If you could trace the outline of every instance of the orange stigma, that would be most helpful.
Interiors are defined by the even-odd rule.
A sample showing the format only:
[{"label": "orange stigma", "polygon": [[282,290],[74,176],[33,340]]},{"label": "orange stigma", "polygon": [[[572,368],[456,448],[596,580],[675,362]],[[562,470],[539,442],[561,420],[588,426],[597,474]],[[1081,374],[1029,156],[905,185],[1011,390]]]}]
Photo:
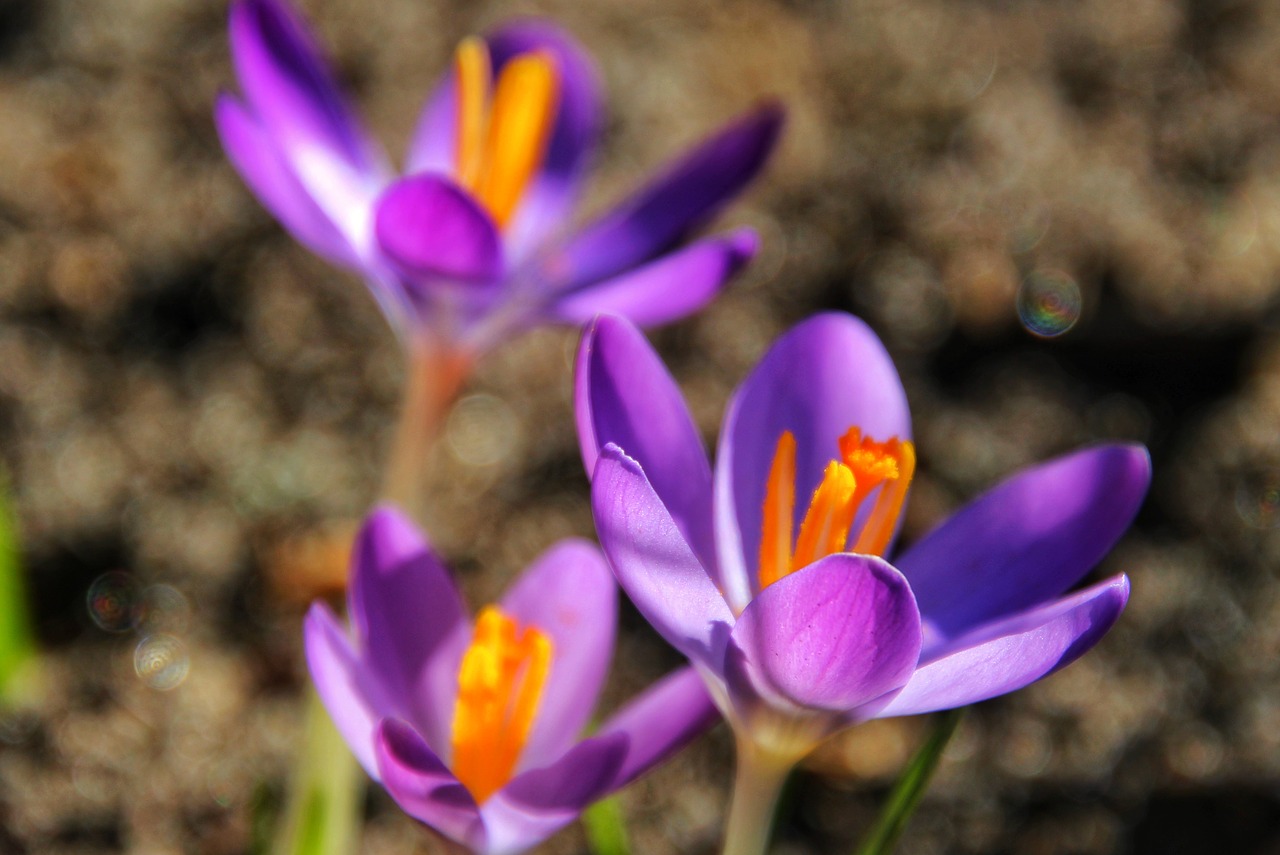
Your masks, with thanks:
[{"label": "orange stigma", "polygon": [[519,55],[506,63],[495,83],[492,79],[492,63],[487,46],[480,38],[470,37],[461,42],[456,53],[457,107],[455,149],[455,171],[458,182],[486,208],[501,228],[508,224],[527,186],[545,157],[559,102],[560,80],[555,60],[547,50]]},{"label": "orange stigma", "polygon": [[533,726],[551,665],[552,645],[548,636],[536,627],[528,626],[520,633],[516,621],[492,605],[479,613],[472,642],[462,658],[458,676],[459,689],[452,725],[452,770],[478,803],[482,803],[509,781]]},{"label": "orange stigma", "polygon": [[[761,589],[794,571],[829,555],[848,550],[860,554],[882,555],[889,545],[914,472],[915,458],[913,443],[895,438],[882,443],[863,437],[856,426],[839,439],[840,460],[830,460],[808,506],[792,550],[792,535],[795,499],[796,438],[787,430],[779,437],[766,486],[763,508],[758,578]],[[876,489],[880,488],[866,520],[850,549],[851,528],[859,509]]]}]

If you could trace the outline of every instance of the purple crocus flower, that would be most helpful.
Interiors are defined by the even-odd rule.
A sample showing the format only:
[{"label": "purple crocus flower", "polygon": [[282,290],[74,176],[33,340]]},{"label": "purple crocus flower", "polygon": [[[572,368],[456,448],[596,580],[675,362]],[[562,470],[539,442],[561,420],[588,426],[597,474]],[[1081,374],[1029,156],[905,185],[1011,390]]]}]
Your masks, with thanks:
[{"label": "purple crocus flower", "polygon": [[600,88],[594,66],[570,37],[545,21],[525,21],[461,43],[453,68],[429,98],[399,178],[352,110],[303,22],[280,0],[237,0],[231,8],[230,31],[233,61],[243,96],[223,94],[216,105],[216,124],[228,156],[261,201],[300,242],[325,259],[362,274],[393,325],[407,342],[424,335],[445,353],[476,353],[511,331],[542,321],[582,323],[603,310],[622,314],[641,324],[661,323],[688,315],[706,303],[755,252],[756,238],[748,228],[681,246],[759,171],[777,139],[782,111],[765,105],[717,134],[631,198],[575,235],[566,233],[602,123]]},{"label": "purple crocus flower", "polygon": [[326,605],[314,604],[305,622],[306,653],[314,683],[333,720],[361,764],[411,816],[478,853],[516,853],[533,846],[576,817],[585,806],[634,779],[719,719],[698,676],[687,668],[664,679],[605,722],[590,738],[580,739],[608,671],[616,628],[617,588],[598,549],[585,541],[561,541],[537,560],[496,605],[484,609],[473,624],[448,573],[418,531],[399,512],[383,507],[369,517],[356,541],[349,601],[353,639]]},{"label": "purple crocus flower", "polygon": [[1131,522],[1150,482],[1149,456],[1141,446],[1100,444],[1025,470],[976,499],[900,555],[892,547],[915,460],[906,397],[891,360],[877,338],[858,318],[835,313],[812,317],[778,340],[735,394],[722,427],[714,473],[675,382],[640,333],[623,319],[602,316],[584,334],[577,371],[577,418],[584,462],[593,475],[593,504],[600,540],[623,589],[660,634],[695,664],[734,729],[757,750],[792,763],[837,729],[871,718],[922,713],[965,705],[1020,688],[1065,666],[1093,646],[1117,619],[1128,598],[1129,582],[1123,574],[1066,594],[1108,552]]}]

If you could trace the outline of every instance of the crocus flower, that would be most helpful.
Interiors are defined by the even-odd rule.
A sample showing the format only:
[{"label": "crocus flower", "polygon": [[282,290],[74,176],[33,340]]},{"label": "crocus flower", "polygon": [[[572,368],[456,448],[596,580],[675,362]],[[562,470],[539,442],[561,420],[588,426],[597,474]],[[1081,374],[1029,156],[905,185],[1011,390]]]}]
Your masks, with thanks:
[{"label": "crocus flower", "polygon": [[585,541],[565,540],[549,549],[520,578],[498,604],[484,608],[473,624],[447,571],[419,533],[399,512],[384,507],[371,514],[356,541],[349,601],[353,639],[324,603],[313,605],[305,624],[306,654],[314,683],[336,726],[369,775],[380,782],[408,814],[477,853],[513,853],[528,849],[576,817],[585,806],[634,779],[719,719],[697,675],[687,668],[664,679],[609,719],[589,739],[578,738],[590,718],[612,656],[616,624],[616,586],[598,549]]},{"label": "crocus flower", "polygon": [[866,719],[928,712],[965,705],[1020,688],[1076,660],[1109,630],[1126,603],[1130,584],[1123,574],[1066,594],[1106,554],[1132,521],[1149,483],[1149,457],[1140,445],[1094,446],[1025,470],[973,501],[899,555],[894,552],[896,531],[915,463],[906,396],[884,346],[860,320],[844,314],[822,314],[796,326],[773,346],[734,395],[721,431],[714,473],[675,382],[639,332],[622,318],[600,317],[583,337],[577,372],[577,414],[583,457],[593,477],[593,504],[600,540],[621,586],[656,630],[695,664],[743,744],[787,767],[836,730]]},{"label": "crocus flower", "polygon": [[392,323],[407,341],[426,335],[438,351],[475,353],[509,332],[539,321],[583,322],[602,310],[623,314],[644,325],[683,317],[705,304],[756,249],[755,235],[747,228],[680,246],[759,171],[776,141],[782,115],[775,106],[762,107],[711,138],[644,189],[575,235],[566,232],[602,122],[600,87],[592,64],[570,37],[547,22],[525,21],[461,43],[452,69],[429,98],[399,177],[350,107],[304,23],[280,0],[236,0],[231,9],[230,37],[234,66],[243,96],[221,95],[215,121],[229,158],[262,202],[296,239],[320,256],[362,275]]}]

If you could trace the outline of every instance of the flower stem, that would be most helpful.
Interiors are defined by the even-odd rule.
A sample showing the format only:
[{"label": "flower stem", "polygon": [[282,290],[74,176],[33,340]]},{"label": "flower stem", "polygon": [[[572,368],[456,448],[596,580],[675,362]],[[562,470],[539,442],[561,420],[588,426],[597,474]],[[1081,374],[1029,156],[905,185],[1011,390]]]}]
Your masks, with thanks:
[{"label": "flower stem", "polygon": [[955,732],[964,712],[964,708],[944,711],[935,717],[929,737],[909,763],[894,786],[876,823],[864,839],[855,855],[885,855],[892,851],[919,803],[947,745]]},{"label": "flower stem", "polygon": [[354,850],[357,839],[360,799],[363,792],[364,777],[350,751],[332,723],[315,690],[307,691],[304,731],[289,786],[286,807],[270,849],[271,855],[344,855]]},{"label": "flower stem", "polygon": [[767,752],[747,739],[738,739],[737,768],[726,833],[723,855],[763,855],[767,848],[780,792],[795,761]]},{"label": "flower stem", "polygon": [[409,350],[405,394],[380,492],[381,499],[401,506],[411,517],[416,516],[421,479],[428,455],[455,398],[470,373],[474,361],[471,353],[445,350],[424,336],[411,344]]}]

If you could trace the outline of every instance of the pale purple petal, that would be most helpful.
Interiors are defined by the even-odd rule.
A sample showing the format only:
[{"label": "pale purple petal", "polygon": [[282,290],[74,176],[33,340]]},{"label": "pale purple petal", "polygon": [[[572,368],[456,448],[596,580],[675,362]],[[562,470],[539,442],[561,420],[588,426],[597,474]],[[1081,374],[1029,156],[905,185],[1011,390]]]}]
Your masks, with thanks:
[{"label": "pale purple petal", "polygon": [[293,158],[307,150],[322,150],[346,162],[354,171],[375,170],[378,165],[372,146],[339,90],[316,44],[300,18],[281,0],[240,0],[232,6],[230,17],[230,38],[233,63],[242,88],[253,111]]},{"label": "pale purple petal", "polygon": [[348,239],[308,192],[258,120],[233,95],[219,95],[215,109],[215,123],[225,152],[241,176],[261,202],[300,243],[327,260],[346,267],[357,267],[356,253]]},{"label": "pale purple petal", "polygon": [[929,634],[952,639],[980,624],[1042,603],[1071,588],[1111,549],[1135,517],[1150,481],[1150,459],[1144,447],[1133,445],[1109,445],[1082,450],[1023,471],[962,508],[895,561],[914,587]]},{"label": "pale purple petal", "polygon": [[366,665],[352,645],[339,621],[324,603],[316,603],[311,608],[304,622],[305,652],[313,683],[335,726],[359,762],[375,781],[379,776],[374,750],[374,736],[377,723],[385,717],[405,715],[405,709],[384,687],[374,671]]},{"label": "pale purple petal", "polygon": [[754,231],[742,229],[724,236],[700,241],[609,279],[584,286],[575,291],[556,297],[548,308],[548,313],[556,320],[577,324],[585,322],[600,313],[611,313],[623,316],[642,326],[659,325],[688,316],[705,306],[754,255],[758,244]]},{"label": "pale purple petal", "polygon": [[663,678],[637,697],[604,723],[597,734],[602,737],[617,733],[628,736],[626,756],[609,789],[616,789],[626,785],[694,740],[720,720],[720,714],[710,696],[703,680],[692,667],[685,667]]},{"label": "pale purple petal", "polygon": [[625,319],[603,315],[586,329],[579,349],[575,381],[575,410],[580,446],[587,474],[593,473],[600,450],[610,442],[622,449],[644,469],[649,482],[704,567],[714,575],[714,544],[711,516],[711,470],[701,438],[676,383],[641,332]]},{"label": "pale purple petal", "polygon": [[414,729],[406,723],[391,719],[382,722],[377,731],[376,753],[383,786],[405,812],[449,838],[459,842],[478,852],[486,850],[486,837],[478,806],[469,792]]},{"label": "pale purple petal", "polygon": [[[552,231],[564,227],[576,201],[583,176],[598,140],[602,113],[602,98],[596,70],[584,51],[568,34],[548,22],[529,20],[506,26],[486,36],[497,71],[515,56],[537,50],[547,50],[555,57],[561,77],[560,102],[545,161],[528,186],[506,234],[511,259],[522,259]],[[455,161],[456,81],[452,68],[429,98],[415,134],[406,168],[408,173],[429,172],[453,174]]]},{"label": "pale purple petal", "polygon": [[621,587],[656,631],[685,656],[718,674],[734,618],[732,612],[691,549],[650,484],[641,466],[612,445],[603,448],[596,466],[592,486],[592,503],[599,538]]},{"label": "pale purple petal", "polygon": [[600,550],[587,541],[569,540],[553,546],[528,568],[502,599],[502,609],[522,626],[535,626],[550,636],[553,647],[553,661],[533,728],[520,759],[520,769],[540,768],[561,755],[572,746],[588,722],[611,663],[617,620],[617,587]]},{"label": "pale purple petal", "polygon": [[881,717],[916,714],[963,706],[1019,689],[1073,662],[1099,641],[1120,616],[1129,596],[1129,579],[1121,575],[1042,607],[979,627],[970,634],[929,652],[904,689],[879,713]]},{"label": "pale purple petal", "polygon": [[709,220],[759,173],[775,144],[784,118],[781,107],[766,105],[727,127],[676,162],[658,179],[576,237],[555,257],[554,265],[563,288],[571,291],[585,284],[611,277],[671,248]]},{"label": "pale purple petal", "polygon": [[610,789],[626,751],[626,737],[618,734],[585,740],[551,765],[520,774],[481,806],[488,838],[486,851],[492,853],[514,853],[523,851],[540,842],[576,818],[584,808],[605,795]]},{"label": "pale purple petal", "polygon": [[491,283],[502,272],[502,250],[501,239],[491,218],[469,194],[447,179],[431,175],[419,175],[393,183],[377,201],[375,224],[378,243],[385,255],[405,277],[414,280],[478,283]]},{"label": "pale purple petal", "polygon": [[[792,328],[771,347],[731,400],[720,435],[715,471],[717,548],[722,577],[755,588],[761,531],[761,517],[767,478],[780,434],[789,429],[796,438],[796,531],[827,463],[839,455],[838,440],[853,425],[874,439],[910,438],[910,418],[905,393],[888,353],[877,337],[861,320],[840,312],[816,315]],[[739,609],[749,595],[736,586],[725,592]]]},{"label": "pale purple petal", "polygon": [[448,573],[413,524],[396,511],[384,505],[369,516],[356,541],[353,553],[354,568],[349,592],[351,620],[364,647],[364,660],[373,668],[395,703],[406,709],[409,719],[438,753],[449,744],[459,665],[471,634],[463,603]]},{"label": "pale purple petal", "polygon": [[732,669],[749,682],[759,697],[777,696],[801,708],[848,713],[904,685],[918,662],[921,641],[920,619],[911,590],[901,573],[875,556],[836,554],[782,578],[759,593],[739,617],[733,632],[729,657]]}]

